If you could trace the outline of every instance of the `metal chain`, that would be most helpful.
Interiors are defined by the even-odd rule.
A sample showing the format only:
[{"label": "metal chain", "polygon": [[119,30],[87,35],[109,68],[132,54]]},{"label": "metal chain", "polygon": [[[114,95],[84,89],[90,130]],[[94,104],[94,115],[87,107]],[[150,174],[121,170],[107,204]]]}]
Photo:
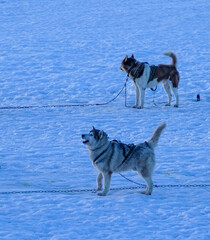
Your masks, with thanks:
[{"label": "metal chain", "polygon": [[210,187],[210,184],[169,184],[167,185],[154,185],[154,187],[159,188],[165,188],[170,187],[170,188],[174,187],[179,188],[183,188],[184,186],[184,188],[199,187]]},{"label": "metal chain", "polygon": [[26,194],[43,193],[73,193],[90,192],[96,192],[96,190],[90,189],[75,189],[73,190],[41,190],[25,191],[10,191],[0,192],[0,195],[4,195],[21,194]]},{"label": "metal chain", "polygon": [[[210,187],[210,184],[169,184],[167,185],[153,185],[154,187],[159,188],[175,187]],[[119,175],[128,181],[133,183],[137,185],[143,187],[147,187],[143,184],[141,184],[130,179],[123,175],[124,174],[119,173]]]},{"label": "metal chain", "polygon": [[[51,193],[84,193],[89,192],[94,193],[98,192],[94,189],[71,189],[69,190],[43,190],[25,191],[10,191],[0,192],[0,195],[7,195],[22,194],[26,194]],[[154,187],[159,188],[191,188],[200,187],[198,188],[205,187],[210,187],[210,184],[174,184],[169,184],[167,185],[154,185]],[[138,187],[125,187],[111,188],[110,190],[114,191],[125,190],[132,190],[144,188],[146,187],[146,185],[137,183],[131,180],[134,183],[138,185]]]}]

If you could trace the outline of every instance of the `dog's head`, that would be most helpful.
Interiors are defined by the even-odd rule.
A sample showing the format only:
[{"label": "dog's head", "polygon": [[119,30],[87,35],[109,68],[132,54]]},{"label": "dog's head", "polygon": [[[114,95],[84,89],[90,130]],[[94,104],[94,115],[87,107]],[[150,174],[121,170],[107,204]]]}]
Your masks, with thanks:
[{"label": "dog's head", "polygon": [[108,139],[107,135],[104,131],[100,130],[98,130],[93,127],[91,131],[87,134],[82,134],[81,136],[84,141],[83,140],[83,144],[84,144],[91,150],[93,150],[96,149],[101,147],[99,146],[103,146]]},{"label": "dog's head", "polygon": [[120,70],[127,72],[128,72],[131,67],[136,63],[136,59],[135,59],[133,54],[132,53],[131,57],[126,56],[123,60],[121,64]]}]

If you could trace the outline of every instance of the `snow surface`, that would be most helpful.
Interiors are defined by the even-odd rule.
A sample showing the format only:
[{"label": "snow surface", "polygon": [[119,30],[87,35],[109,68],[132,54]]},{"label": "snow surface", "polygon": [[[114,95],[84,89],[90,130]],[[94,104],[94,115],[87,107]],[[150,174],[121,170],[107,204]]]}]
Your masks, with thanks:
[{"label": "snow surface", "polygon": [[[113,102],[105,106],[57,108],[44,108],[9,110],[0,109],[0,239],[15,240],[117,239],[176,239],[205,240],[210,239],[209,223],[210,219],[210,200],[209,187],[171,188],[155,188],[152,196],[143,196],[139,189],[129,190],[111,190],[108,196],[100,197],[91,192],[77,193],[57,193],[1,194],[6,191],[94,189],[97,171],[93,167],[89,159],[88,151],[81,141],[81,134],[89,131],[92,125],[107,132],[111,139],[117,139],[127,143],[139,143],[149,139],[156,126],[163,122],[168,122],[156,151],[156,169],[154,175],[154,184],[210,184],[209,145],[209,105],[210,98],[209,65],[210,55],[209,36],[210,2],[206,0],[183,1],[179,0],[159,0],[108,1],[92,0],[87,1],[71,0],[35,0],[0,0],[0,107],[15,106],[91,103],[103,103],[113,98],[123,86],[126,74],[119,69],[122,60],[125,56],[133,53],[137,59],[151,64],[170,63],[171,59],[160,54],[164,51],[173,50],[178,56],[178,67],[181,77],[179,92],[180,96],[180,108],[164,107],[167,97],[160,85],[155,95],[156,106],[152,104],[153,94],[149,89],[146,93],[145,107],[142,111],[124,107],[124,95],[122,94]],[[130,187],[137,186],[117,175],[113,175],[111,188]],[[130,80],[128,87],[128,105],[134,104],[134,87]],[[130,172],[124,175],[139,183],[144,183],[136,173]],[[196,103],[196,97],[199,92],[202,101]]]}]

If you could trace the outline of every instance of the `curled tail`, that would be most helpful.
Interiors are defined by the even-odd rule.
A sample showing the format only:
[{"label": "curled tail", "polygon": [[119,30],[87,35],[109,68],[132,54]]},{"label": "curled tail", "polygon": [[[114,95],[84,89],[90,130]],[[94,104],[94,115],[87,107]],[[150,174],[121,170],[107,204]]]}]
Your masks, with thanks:
[{"label": "curled tail", "polygon": [[178,61],[176,55],[171,51],[166,51],[168,52],[164,52],[163,55],[168,56],[172,58],[172,66],[173,64],[176,68],[177,66]]},{"label": "curled tail", "polygon": [[159,125],[155,130],[151,138],[148,142],[152,148],[156,147],[161,134],[163,130],[166,126],[166,123],[162,123],[164,124]]}]

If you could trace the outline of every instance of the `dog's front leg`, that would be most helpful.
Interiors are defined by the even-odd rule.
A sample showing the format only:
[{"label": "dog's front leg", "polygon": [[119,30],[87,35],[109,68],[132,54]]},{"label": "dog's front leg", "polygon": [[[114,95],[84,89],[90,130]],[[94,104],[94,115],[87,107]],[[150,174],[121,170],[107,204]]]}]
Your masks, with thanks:
[{"label": "dog's front leg", "polygon": [[97,189],[96,190],[98,191],[102,189],[102,182],[103,176],[101,172],[100,172],[97,177]]},{"label": "dog's front leg", "polygon": [[145,92],[146,89],[144,88],[140,88],[141,98],[141,103],[140,108],[143,108],[144,106]]},{"label": "dog's front leg", "polygon": [[136,82],[134,82],[135,88],[135,106],[134,104],[133,108],[138,108],[139,106],[140,93],[139,88]]},{"label": "dog's front leg", "polygon": [[108,172],[103,172],[104,184],[104,189],[102,193],[98,193],[99,196],[106,196],[109,191],[110,188],[111,178],[112,173]]}]

